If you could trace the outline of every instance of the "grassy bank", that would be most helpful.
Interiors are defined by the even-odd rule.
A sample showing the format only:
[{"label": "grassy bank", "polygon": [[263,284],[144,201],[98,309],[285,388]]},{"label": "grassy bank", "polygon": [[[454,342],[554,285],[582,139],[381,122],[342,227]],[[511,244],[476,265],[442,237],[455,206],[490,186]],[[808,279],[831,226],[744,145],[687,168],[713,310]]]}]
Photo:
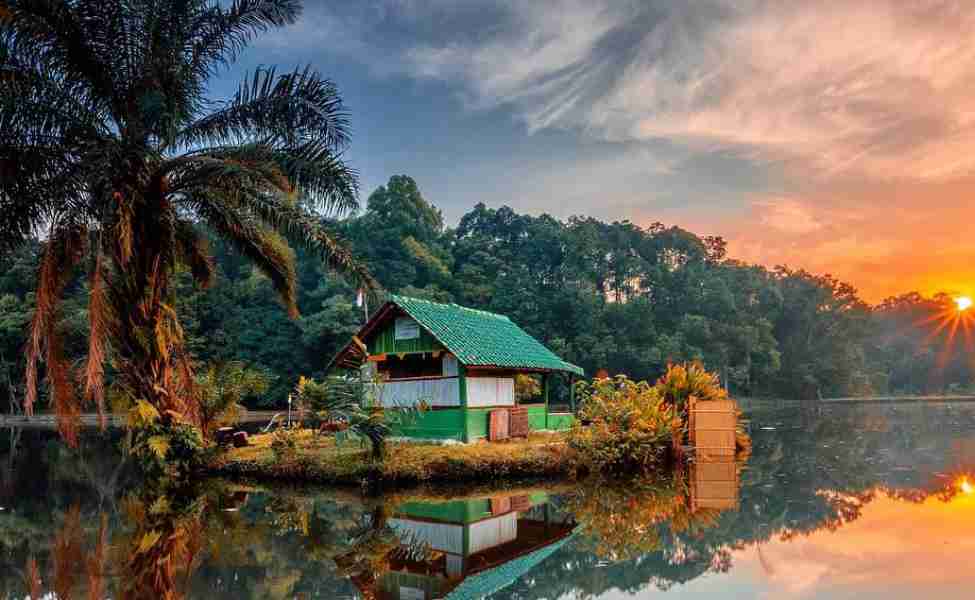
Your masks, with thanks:
[{"label": "grassy bank", "polygon": [[306,430],[298,434],[294,455],[284,458],[276,455],[271,447],[272,434],[251,436],[251,445],[243,448],[233,448],[213,460],[207,469],[213,474],[230,477],[335,484],[361,485],[365,484],[406,485],[429,482],[479,482],[511,479],[565,476],[573,472],[574,462],[561,434],[549,433],[534,433],[526,440],[514,440],[506,442],[443,446],[408,443],[389,443],[386,459],[379,461],[371,460],[368,449],[355,444],[336,444],[335,439]]}]

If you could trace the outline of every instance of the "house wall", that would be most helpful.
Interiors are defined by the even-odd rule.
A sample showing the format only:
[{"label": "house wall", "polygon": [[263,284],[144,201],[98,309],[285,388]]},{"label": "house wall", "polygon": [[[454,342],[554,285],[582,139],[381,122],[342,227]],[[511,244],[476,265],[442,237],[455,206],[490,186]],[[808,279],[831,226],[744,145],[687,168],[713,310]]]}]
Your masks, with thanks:
[{"label": "house wall", "polygon": [[466,380],[467,392],[467,406],[471,408],[486,407],[515,406],[514,387],[514,378],[502,377],[481,377],[467,376]]},{"label": "house wall", "polygon": [[466,410],[462,408],[443,408],[445,409],[430,410],[414,415],[403,423],[397,424],[392,427],[392,436],[409,437],[424,439],[438,439],[443,440],[447,439],[465,441],[466,421]]},{"label": "house wall", "polygon": [[376,332],[372,333],[366,343],[370,355],[424,352],[430,352],[445,349],[428,331],[421,327],[419,337],[408,340],[395,340],[395,319],[391,319],[383,328]]}]

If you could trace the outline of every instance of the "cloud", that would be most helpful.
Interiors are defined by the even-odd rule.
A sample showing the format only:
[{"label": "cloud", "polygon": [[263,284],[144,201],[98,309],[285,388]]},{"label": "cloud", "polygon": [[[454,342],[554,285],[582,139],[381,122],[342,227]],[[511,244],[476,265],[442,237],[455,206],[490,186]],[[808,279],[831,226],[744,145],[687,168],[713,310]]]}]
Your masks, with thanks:
[{"label": "cloud", "polygon": [[761,224],[781,232],[793,234],[806,234],[821,230],[823,226],[811,213],[809,209],[800,202],[793,199],[786,198],[763,201],[757,201],[753,202],[753,208],[758,214],[758,219]]},{"label": "cloud", "polygon": [[824,175],[849,174],[883,178],[948,179],[971,172],[975,166],[975,99],[969,91],[975,86],[975,13],[961,3],[944,1],[778,2],[720,0],[646,3],[571,0],[564,2],[490,3],[507,11],[508,25],[476,38],[447,40],[439,44],[422,43],[406,51],[404,67],[416,76],[463,82],[472,107],[512,106],[531,130],[552,127],[576,128],[602,139],[625,141],[665,138],[710,148],[733,148],[757,160],[782,162]]}]

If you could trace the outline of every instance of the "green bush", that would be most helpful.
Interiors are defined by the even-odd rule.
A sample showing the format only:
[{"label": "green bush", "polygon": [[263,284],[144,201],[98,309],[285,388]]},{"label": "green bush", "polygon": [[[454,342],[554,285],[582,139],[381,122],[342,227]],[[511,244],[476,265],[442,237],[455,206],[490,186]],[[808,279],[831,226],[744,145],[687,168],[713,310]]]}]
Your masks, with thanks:
[{"label": "green bush", "polygon": [[577,383],[577,392],[582,400],[577,422],[568,434],[568,445],[576,451],[581,466],[595,472],[615,472],[622,473],[647,470],[666,456],[675,431],[680,431],[682,422],[673,404],[665,401],[658,389],[645,382],[635,382],[621,375],[611,379],[607,378]]},{"label": "green bush", "polygon": [[203,441],[198,429],[190,424],[172,421],[166,422],[157,420],[130,431],[130,448],[145,476],[152,478],[165,477],[180,479],[189,476],[202,466],[204,457],[203,448]]}]

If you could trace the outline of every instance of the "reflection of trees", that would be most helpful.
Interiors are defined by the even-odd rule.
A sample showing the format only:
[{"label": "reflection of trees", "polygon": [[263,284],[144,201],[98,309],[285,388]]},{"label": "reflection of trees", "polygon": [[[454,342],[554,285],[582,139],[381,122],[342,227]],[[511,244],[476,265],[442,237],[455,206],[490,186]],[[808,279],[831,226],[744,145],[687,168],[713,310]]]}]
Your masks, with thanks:
[{"label": "reflection of trees", "polygon": [[[602,506],[612,506],[613,498],[626,499],[628,494],[637,509],[625,514],[634,530],[634,550],[650,539],[658,548],[645,544],[646,553],[616,554],[621,560],[609,561],[592,553],[593,541],[583,539],[563,549],[558,558],[543,563],[532,575],[505,589],[505,597],[520,599],[557,597],[571,592],[587,597],[615,588],[633,594],[650,585],[665,589],[708,573],[730,569],[731,551],[777,539],[788,539],[824,530],[836,530],[860,517],[864,508],[879,493],[918,503],[934,496],[947,502],[961,492],[960,477],[975,472],[975,443],[958,443],[970,438],[975,426],[975,407],[899,407],[895,405],[845,408],[829,407],[813,420],[791,412],[752,416],[753,452],[742,475],[741,510],[721,513],[707,528],[681,528],[678,517],[676,525],[661,519],[655,510],[642,510],[639,506],[666,507],[665,496],[656,491],[641,501],[638,490],[600,490]],[[652,531],[639,525],[656,523]],[[601,519],[613,523],[609,514]],[[775,430],[760,429],[767,424]]]},{"label": "reflection of trees", "polygon": [[[168,597],[245,598],[350,597],[356,593],[351,577],[366,581],[382,572],[391,553],[410,544],[387,528],[385,515],[407,495],[379,501],[333,491],[276,489],[267,491],[244,486],[212,483],[185,489],[134,485],[123,467],[113,483],[105,483],[119,467],[110,457],[115,445],[96,436],[81,443],[88,455],[79,457],[25,431],[14,457],[0,454],[0,461],[13,461],[11,482],[16,493],[2,499],[8,510],[0,515],[0,597],[26,597],[32,585],[82,598],[93,589],[102,597]],[[650,585],[662,589],[731,568],[735,550],[838,528],[859,518],[877,493],[916,503],[935,497],[948,502],[961,492],[960,479],[967,474],[975,486],[975,442],[967,441],[975,427],[975,407],[907,410],[903,407],[828,408],[816,419],[773,413],[752,416],[753,452],[742,473],[736,511],[694,510],[691,473],[672,472],[624,489],[601,482],[568,487],[555,501],[557,510],[580,523],[579,535],[498,596],[517,599],[596,595],[614,588],[635,594]],[[439,495],[421,500],[448,501]]]}]

